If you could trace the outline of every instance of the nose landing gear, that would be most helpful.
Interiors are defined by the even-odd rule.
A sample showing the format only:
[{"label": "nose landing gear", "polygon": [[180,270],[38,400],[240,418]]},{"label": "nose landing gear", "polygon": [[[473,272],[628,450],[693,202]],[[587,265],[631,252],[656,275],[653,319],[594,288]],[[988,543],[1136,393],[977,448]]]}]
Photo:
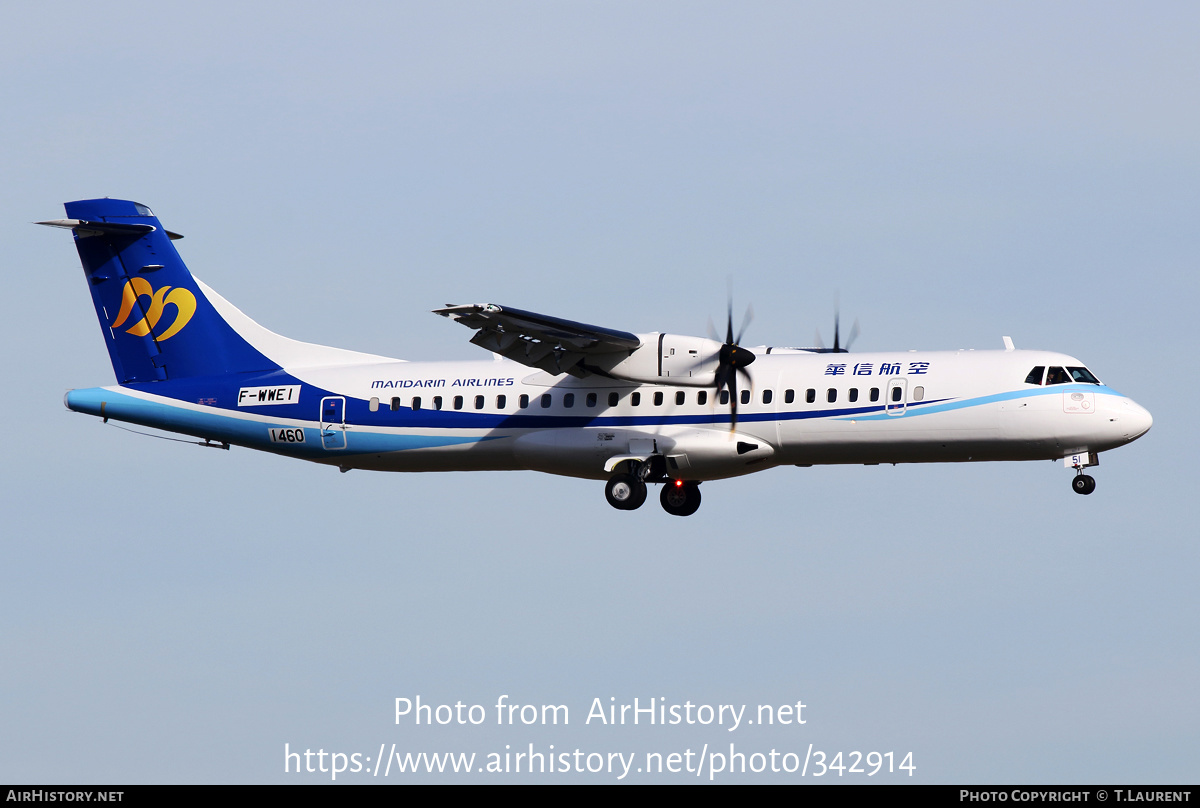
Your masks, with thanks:
[{"label": "nose landing gear", "polygon": [[1094,478],[1084,473],[1084,468],[1099,465],[1099,456],[1093,452],[1076,454],[1064,458],[1064,465],[1075,469],[1076,475],[1072,481],[1072,489],[1077,493],[1083,495],[1091,494],[1095,490],[1096,482]]}]

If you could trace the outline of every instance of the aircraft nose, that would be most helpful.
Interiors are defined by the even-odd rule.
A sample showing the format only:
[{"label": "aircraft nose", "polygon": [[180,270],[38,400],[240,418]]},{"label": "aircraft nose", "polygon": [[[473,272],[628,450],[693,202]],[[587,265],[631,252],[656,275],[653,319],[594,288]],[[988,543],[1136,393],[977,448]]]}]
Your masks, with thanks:
[{"label": "aircraft nose", "polygon": [[1130,399],[1124,399],[1119,418],[1119,423],[1122,427],[1122,432],[1125,438],[1130,441],[1134,440],[1145,434],[1151,427],[1153,423],[1153,418],[1147,410]]}]

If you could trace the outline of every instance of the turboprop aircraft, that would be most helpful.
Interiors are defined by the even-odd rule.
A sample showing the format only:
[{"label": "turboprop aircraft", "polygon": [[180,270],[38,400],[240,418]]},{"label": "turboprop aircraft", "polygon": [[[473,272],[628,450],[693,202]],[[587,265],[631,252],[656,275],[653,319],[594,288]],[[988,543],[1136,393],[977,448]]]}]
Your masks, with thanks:
[{"label": "turboprop aircraft", "polygon": [[689,516],[700,506],[700,483],[790,465],[1059,460],[1076,471],[1071,485],[1078,494],[1092,494],[1096,481],[1083,470],[1098,463],[1098,454],[1143,436],[1153,422],[1148,411],[1100,381],[1082,362],[1064,354],[1016,349],[1007,336],[1004,350],[849,354],[835,335],[834,348],[743,347],[729,310],[725,338],[619,331],[497,305],[448,305],[434,311],[475,331],[470,341],[495,355],[490,361],[411,362],[290,340],[260,326],[189,273],[172,242],[181,237],[164,229],[149,208],[129,200],[96,199],[66,203],[67,219],[38,223],[72,230],[119,385],[68,391],[64,403],[73,411],[198,437],[202,445],[252,448],[338,467],[390,471],[530,470],[606,481],[605,498],[616,509],[633,510],[644,504],[648,484],[662,484],[660,503],[670,515]]}]

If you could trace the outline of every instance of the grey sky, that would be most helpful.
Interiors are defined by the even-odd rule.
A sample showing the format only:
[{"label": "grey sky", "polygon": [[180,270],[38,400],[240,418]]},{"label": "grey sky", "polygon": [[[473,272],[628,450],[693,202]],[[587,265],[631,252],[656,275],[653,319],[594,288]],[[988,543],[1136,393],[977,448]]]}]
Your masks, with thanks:
[{"label": "grey sky", "polygon": [[[732,742],[741,750],[913,751],[918,782],[1194,782],[1198,742],[1195,457],[1196,341],[1200,11],[1190,4],[641,4],[363,4],[347,12],[316,3],[56,5],[8,10],[0,34],[0,236],[8,249],[5,386],[10,419],[0,491],[6,528],[0,547],[0,782],[284,782],[283,746],[375,754],[382,742],[410,751],[492,751],[534,743],[559,750],[668,752]],[[62,409],[64,390],[113,382],[70,238],[28,223],[62,216],[62,202],[96,196],[136,198],[187,238],[178,247],[192,271],[265,326],[291,337],[410,359],[480,358],[464,330],[427,313],[443,303],[497,302],[631,331],[701,332],[723,314],[728,277],[739,309],[754,301],[750,343],[809,344],[817,327],[830,339],[834,294],[863,327],[858,349],[999,348],[1006,333],[1021,347],[1067,351],[1155,414],[1155,429],[1132,446],[1103,456],[1092,497],[1071,494],[1068,471],[1053,463],[784,469],[706,486],[700,514],[682,521],[649,506],[630,515],[607,507],[599,484],[526,473],[415,475],[346,474],[243,450],[216,452],[131,435]],[[592,699],[809,704],[804,727],[599,727],[582,723]],[[569,728],[395,726],[392,701],[419,694],[432,703],[567,703]]]}]

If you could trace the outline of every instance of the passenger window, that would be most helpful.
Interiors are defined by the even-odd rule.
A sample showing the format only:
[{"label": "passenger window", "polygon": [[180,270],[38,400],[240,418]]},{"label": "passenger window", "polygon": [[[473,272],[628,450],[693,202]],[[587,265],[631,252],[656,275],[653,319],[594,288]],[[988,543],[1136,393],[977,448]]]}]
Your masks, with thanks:
[{"label": "passenger window", "polygon": [[685,402],[685,391],[676,391],[675,401],[676,405],[683,405]]},{"label": "passenger window", "polygon": [[543,394],[540,400],[540,404],[542,408],[550,408],[552,401],[552,394]]},{"label": "passenger window", "polygon": [[455,396],[453,400],[453,406],[456,411],[462,409],[464,400],[462,395],[458,396]]},{"label": "passenger window", "polygon": [[1037,366],[1030,371],[1025,380],[1025,384],[1041,385],[1045,368],[1045,366]]},{"label": "passenger window", "polygon": [[773,391],[768,389],[763,391],[762,396],[762,400],[763,404],[770,404],[773,399]]},{"label": "passenger window", "polygon": [[827,402],[832,403],[836,402],[837,398],[837,390],[834,388],[829,388],[827,391]]},{"label": "passenger window", "polygon": [[900,386],[892,387],[891,394],[891,400],[894,402],[900,402],[902,398],[902,389]]},{"label": "passenger window", "polygon": [[586,405],[590,408],[597,406],[597,394],[593,392],[588,394],[586,398]]},{"label": "passenger window", "polygon": [[857,402],[859,396],[859,392],[857,388],[850,388],[848,395],[848,400],[851,402]]},{"label": "passenger window", "polygon": [[433,408],[436,410],[442,410],[442,397],[436,395],[433,399]]},{"label": "passenger window", "polygon": [[697,404],[701,405],[705,405],[707,402],[707,391],[702,390],[697,393]]},{"label": "passenger window", "polygon": [[373,412],[377,412],[379,408],[380,401],[378,397],[372,397],[369,401],[369,411]]},{"label": "passenger window", "polygon": [[619,394],[615,392],[610,392],[608,395],[608,407],[614,407],[618,405],[619,399]]},{"label": "passenger window", "polygon": [[476,410],[481,410],[484,406],[484,396],[478,394],[475,398],[475,403],[474,405]]},{"label": "passenger window", "polygon": [[880,398],[880,388],[871,388],[870,393],[870,402],[878,402]]},{"label": "passenger window", "polygon": [[519,396],[518,402],[520,409],[528,408],[529,404],[529,397],[526,393]]},{"label": "passenger window", "polygon": [[563,398],[563,404],[565,408],[572,408],[574,404],[575,397],[573,393],[566,393]]},{"label": "passenger window", "polygon": [[917,386],[913,388],[913,393],[912,397],[914,401],[922,401],[924,397],[924,386]]},{"label": "passenger window", "polygon": [[816,393],[815,389],[810,388],[806,390],[806,402],[812,404],[810,403],[815,403],[816,397]]},{"label": "passenger window", "polygon": [[743,389],[740,394],[740,400],[741,404],[745,405],[750,403],[750,391],[747,389]]},{"label": "passenger window", "polygon": [[497,395],[496,402],[496,406],[498,410],[503,410],[506,406],[506,396],[502,394]]},{"label": "passenger window", "polygon": [[641,396],[640,392],[633,392],[630,397],[630,401],[631,405],[635,407],[640,405]]},{"label": "passenger window", "polygon": [[[421,408],[421,397],[414,397],[411,402],[411,409],[414,411],[419,411]],[[393,399],[394,401],[397,399]]]},{"label": "passenger window", "polygon": [[728,404],[730,395],[728,390],[722,390],[720,393],[720,405],[724,406]]},{"label": "passenger window", "polygon": [[390,404],[390,409],[393,411],[398,411],[401,406],[401,399],[398,397],[392,397]]},{"label": "passenger window", "polygon": [[1064,384],[1069,382],[1070,378],[1062,367],[1050,367],[1048,370],[1045,384],[1049,385]]},{"label": "passenger window", "polygon": [[785,392],[785,404],[792,404],[795,399],[795,393],[794,389],[786,389]]},{"label": "passenger window", "polygon": [[656,391],[653,396],[654,406],[660,406],[663,404],[664,396],[661,391]]}]

